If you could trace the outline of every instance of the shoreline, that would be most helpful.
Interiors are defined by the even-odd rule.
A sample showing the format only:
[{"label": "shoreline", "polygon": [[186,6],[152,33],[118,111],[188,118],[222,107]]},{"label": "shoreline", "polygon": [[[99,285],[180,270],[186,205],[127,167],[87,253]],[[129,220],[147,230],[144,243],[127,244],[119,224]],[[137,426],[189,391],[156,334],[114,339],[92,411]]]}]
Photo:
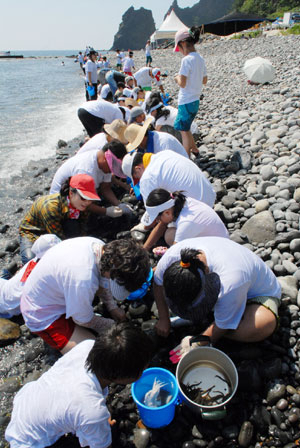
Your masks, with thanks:
[{"label": "shoreline", "polygon": [[[170,442],[174,448],[181,447],[186,440],[201,440],[203,448],[217,446],[228,447],[243,446],[288,446],[300,438],[300,346],[298,342],[300,334],[299,318],[300,314],[300,236],[299,221],[300,199],[300,98],[299,78],[300,56],[299,52],[300,36],[278,36],[246,40],[209,40],[196,47],[206,60],[209,80],[196,119],[201,133],[200,156],[195,161],[211,180],[217,193],[215,209],[226,223],[233,240],[248,247],[263,259],[281,280],[283,291],[282,305],[280,309],[281,322],[278,331],[268,340],[255,344],[222,343],[220,348],[232,357],[238,367],[241,388],[230,405],[227,418],[217,423],[202,422],[183,408],[178,409],[174,423],[162,433],[152,432],[152,445],[165,448]],[[6,208],[1,217],[0,258],[1,267],[19,260],[18,248],[12,245],[17,237],[16,230],[21,218],[37,195],[48,191],[54,172],[65,157],[75,153],[83,136],[70,141],[52,157],[29,163],[22,173],[8,181],[6,197],[0,198],[1,208]],[[13,396],[23,383],[36,378],[55,361],[56,355],[44,346],[40,339],[32,337],[24,325],[21,329],[22,338],[1,350],[0,375],[10,376],[7,384],[0,379],[0,391],[4,393],[0,401],[0,436],[8,422]],[[245,60],[258,55],[271,59],[276,69],[276,79],[269,85],[249,86],[241,68]],[[118,429],[128,442],[136,425],[130,421],[130,411],[136,415],[129,389],[123,389],[121,395],[114,395],[116,390],[112,387],[108,402],[119,403],[114,416],[129,423]],[[153,51],[154,63],[169,71],[169,76],[162,81],[167,91],[175,100],[178,92],[172,78],[179,68],[181,59],[170,50]],[[151,333],[157,344],[157,352],[153,360],[154,365],[170,368],[167,353],[184,334],[182,329],[177,329],[166,342],[159,339]],[[153,328],[156,313],[144,316],[130,314],[130,318]],[[138,69],[144,62],[144,52],[134,52]],[[124,403],[131,407],[128,412],[121,412]],[[4,234],[1,231],[6,225],[10,225]],[[11,243],[12,251],[4,250]],[[287,403],[280,405],[282,398]]]}]

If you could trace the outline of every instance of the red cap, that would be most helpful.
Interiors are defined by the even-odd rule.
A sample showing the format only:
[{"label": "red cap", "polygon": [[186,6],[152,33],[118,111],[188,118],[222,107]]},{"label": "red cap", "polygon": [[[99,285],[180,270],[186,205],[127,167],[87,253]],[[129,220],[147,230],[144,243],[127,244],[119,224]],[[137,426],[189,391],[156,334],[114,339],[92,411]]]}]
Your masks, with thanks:
[{"label": "red cap", "polygon": [[76,189],[82,198],[89,200],[100,200],[99,196],[98,196],[96,191],[94,179],[89,175],[85,174],[79,174],[72,176],[70,180],[70,187]]}]

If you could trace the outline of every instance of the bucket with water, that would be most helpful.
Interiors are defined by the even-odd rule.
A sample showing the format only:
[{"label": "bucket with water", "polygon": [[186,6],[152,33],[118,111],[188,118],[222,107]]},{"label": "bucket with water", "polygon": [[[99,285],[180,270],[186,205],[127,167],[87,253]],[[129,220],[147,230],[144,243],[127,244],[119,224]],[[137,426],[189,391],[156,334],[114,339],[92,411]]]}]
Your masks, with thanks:
[{"label": "bucket with water", "polygon": [[[168,425],[173,420],[175,413],[175,407],[178,401],[178,386],[175,376],[167,370],[162,368],[150,368],[145,370],[139,380],[132,384],[131,389],[132,396],[137,405],[141,419],[145,425],[151,428],[158,428]],[[155,407],[145,405],[145,396],[152,389],[155,382],[161,384],[158,398],[159,406]]]}]

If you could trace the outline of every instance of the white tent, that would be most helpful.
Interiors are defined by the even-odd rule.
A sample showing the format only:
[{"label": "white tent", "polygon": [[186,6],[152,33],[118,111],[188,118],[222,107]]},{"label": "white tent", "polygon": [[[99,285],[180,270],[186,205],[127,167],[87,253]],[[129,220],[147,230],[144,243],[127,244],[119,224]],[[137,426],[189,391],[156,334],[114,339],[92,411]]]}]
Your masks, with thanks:
[{"label": "white tent", "polygon": [[166,18],[158,30],[155,31],[150,38],[151,42],[153,42],[160,39],[174,39],[175,35],[177,31],[184,28],[188,29],[188,28],[177,16],[173,9],[170,13]]}]

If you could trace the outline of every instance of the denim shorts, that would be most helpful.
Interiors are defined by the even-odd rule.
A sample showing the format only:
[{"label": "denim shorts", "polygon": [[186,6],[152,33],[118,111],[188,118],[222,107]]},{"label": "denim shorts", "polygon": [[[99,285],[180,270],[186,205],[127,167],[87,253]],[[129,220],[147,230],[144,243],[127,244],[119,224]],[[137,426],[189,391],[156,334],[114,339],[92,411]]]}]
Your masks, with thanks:
[{"label": "denim shorts", "polygon": [[178,106],[178,112],[174,123],[174,127],[176,130],[183,131],[189,131],[191,127],[191,125],[198,111],[200,101],[198,100],[193,102],[181,105]]}]

